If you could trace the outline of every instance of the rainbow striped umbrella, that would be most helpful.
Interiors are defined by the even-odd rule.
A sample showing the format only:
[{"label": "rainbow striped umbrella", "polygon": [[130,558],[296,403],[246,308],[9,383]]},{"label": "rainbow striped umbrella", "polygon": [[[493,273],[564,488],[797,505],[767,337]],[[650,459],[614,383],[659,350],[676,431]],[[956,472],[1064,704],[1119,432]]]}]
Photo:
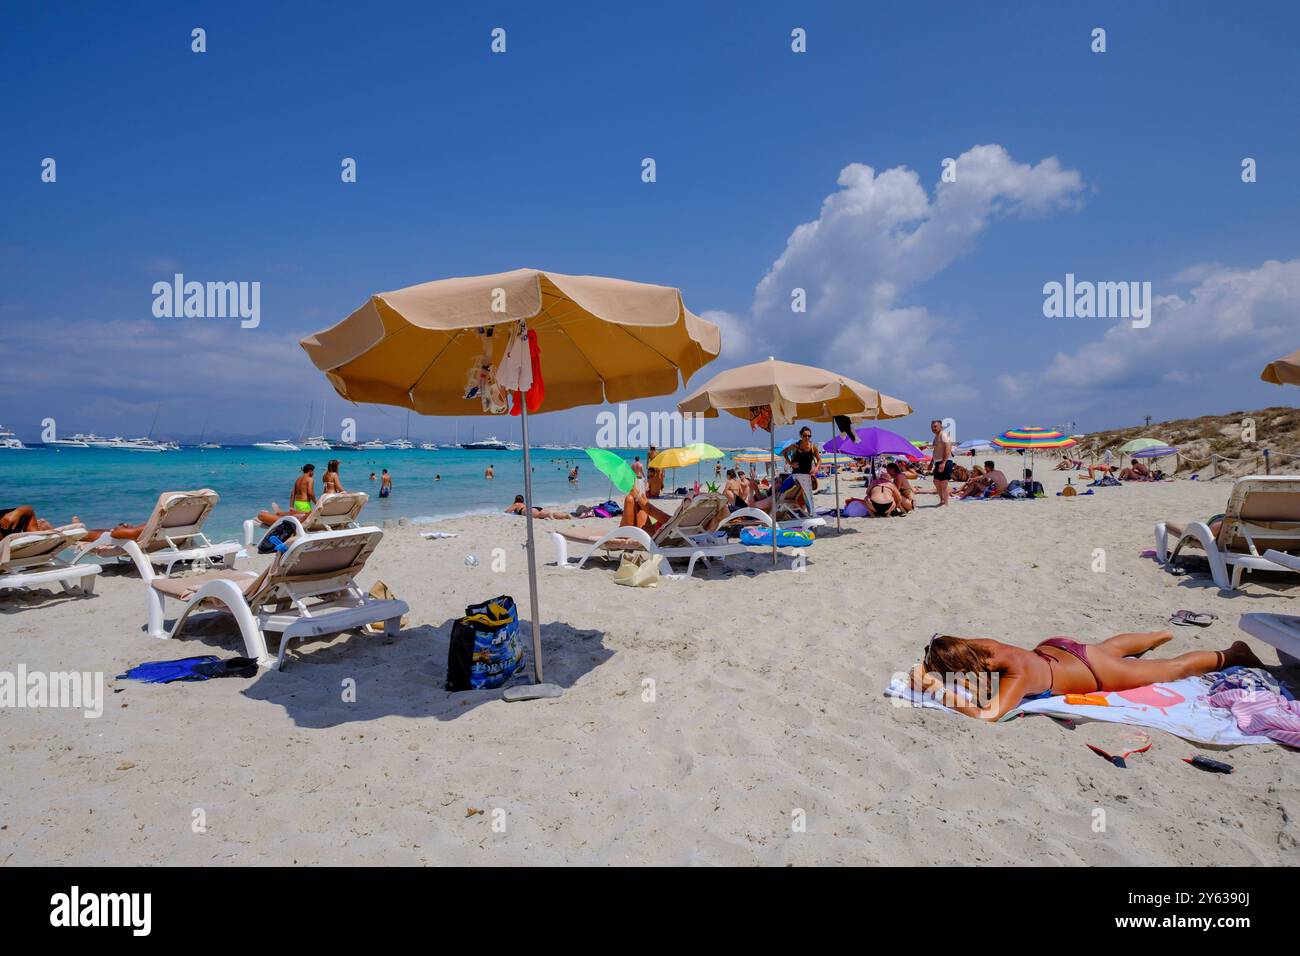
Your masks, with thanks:
[{"label": "rainbow striped umbrella", "polygon": [[999,447],[1033,451],[1034,450],[1067,448],[1077,444],[1077,440],[1058,430],[1032,426],[1027,426],[1006,431],[993,439],[993,443]]},{"label": "rainbow striped umbrella", "polygon": [[1013,449],[1029,453],[1030,459],[1029,470],[1032,470],[1033,453],[1038,450],[1059,449],[1071,447],[1077,444],[1076,440],[1065,433],[1058,430],[1034,426],[1028,426],[1006,431],[993,439],[993,444],[1000,447]]}]

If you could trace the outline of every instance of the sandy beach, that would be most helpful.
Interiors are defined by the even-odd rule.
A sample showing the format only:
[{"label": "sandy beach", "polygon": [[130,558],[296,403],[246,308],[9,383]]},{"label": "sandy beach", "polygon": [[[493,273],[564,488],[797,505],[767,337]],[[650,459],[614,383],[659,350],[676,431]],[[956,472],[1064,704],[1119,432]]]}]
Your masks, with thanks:
[{"label": "sandy beach", "polygon": [[[799,572],[784,558],[774,572],[765,551],[648,590],[617,587],[609,564],[557,569],[547,522],[539,522],[539,582],[547,677],[566,688],[561,699],[511,704],[494,692],[444,692],[449,627],[468,604],[504,593],[528,601],[523,521],[493,516],[390,528],[360,583],[382,579],[412,607],[408,625],[397,639],[353,635],[304,644],[289,668],[251,678],[151,686],[112,677],[142,661],[243,651],[230,619],[206,619],[174,643],[146,637],[144,586],[132,570],[105,572],[92,599],[9,597],[0,602],[0,659],[5,669],[100,671],[106,678],[106,710],[95,720],[72,710],[0,709],[2,864],[833,864],[1272,865],[1300,863],[1300,785],[1293,752],[1270,744],[1216,752],[1156,731],[1152,750],[1121,772],[1085,749],[1081,733],[1039,716],[997,725],[893,704],[881,694],[891,676],[912,666],[931,632],[994,637],[1027,647],[1055,634],[1092,642],[1122,631],[1159,630],[1180,607],[1219,615],[1211,628],[1180,627],[1161,655],[1224,646],[1243,637],[1269,666],[1278,654],[1236,628],[1243,611],[1297,612],[1297,589],[1282,576],[1254,575],[1234,597],[1222,596],[1205,576],[1173,577],[1142,556],[1159,519],[1203,519],[1224,509],[1230,484],[1186,481],[1109,488],[1073,500],[1055,497],[1066,475],[1039,470],[1050,496],[1039,501],[931,504],[902,520],[846,519],[844,534],[820,536]],[[1197,772],[1181,760],[1201,751],[1234,763],[1231,777]],[[1093,832],[1094,809],[1106,810],[1106,832]],[[491,570],[493,548],[504,548],[505,570]],[[1093,571],[1096,548],[1105,549],[1105,572]],[[424,540],[426,530],[450,531],[456,538]]]}]

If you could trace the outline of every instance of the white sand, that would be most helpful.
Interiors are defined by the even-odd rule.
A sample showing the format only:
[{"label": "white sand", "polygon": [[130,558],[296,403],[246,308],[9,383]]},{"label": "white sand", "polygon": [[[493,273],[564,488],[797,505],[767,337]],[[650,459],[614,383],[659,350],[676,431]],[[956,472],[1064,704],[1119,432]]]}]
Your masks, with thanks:
[{"label": "white sand", "polygon": [[[898,520],[849,520],[845,535],[818,539],[804,572],[768,571],[764,552],[736,563],[761,573],[709,574],[644,590],[616,587],[609,566],[558,570],[545,524],[538,524],[547,677],[567,687],[560,700],[507,704],[494,692],[447,694],[442,688],[450,623],[468,603],[506,592],[527,604],[522,520],[482,516],[443,523],[457,539],[423,540],[415,526],[390,530],[362,582],[383,578],[413,608],[408,629],[396,640],[352,636],[306,645],[290,669],[253,678],[153,686],[111,679],[134,663],[206,653],[243,653],[233,626],[208,622],[173,644],[145,637],[143,585],[134,574],[105,573],[92,600],[0,600],[0,669],[104,671],[108,706],[99,720],[66,710],[0,710],[0,864],[829,863],[1300,864],[1300,755],[1276,746],[1243,747],[1215,755],[1237,766],[1234,776],[1204,774],[1180,762],[1199,748],[1163,733],[1126,771],[1111,768],[1084,747],[1081,734],[1039,717],[998,725],[891,705],[880,693],[893,673],[911,666],[932,631],[995,637],[1027,646],[1054,634],[1096,641],[1117,632],[1159,629],[1179,607],[1214,612],[1221,619],[1209,629],[1181,628],[1158,655],[1223,646],[1241,637],[1236,615],[1247,610],[1300,613],[1300,586],[1282,576],[1257,577],[1238,597],[1224,597],[1204,578],[1174,578],[1140,555],[1158,518],[1203,518],[1225,507],[1227,483],[1182,482],[1111,489],[1070,501],[956,503]],[[506,571],[491,571],[493,547],[505,548]],[[1091,571],[1095,548],[1106,549],[1106,572]],[[1106,810],[1106,832],[1093,832],[1094,808]],[[806,812],[806,833],[791,829],[795,809]],[[341,700],[348,678],[357,682],[357,702]],[[1251,641],[1265,662],[1277,663],[1273,649]],[[642,700],[646,680],[655,682],[655,701]],[[1040,475],[1053,493],[1064,476]]]}]

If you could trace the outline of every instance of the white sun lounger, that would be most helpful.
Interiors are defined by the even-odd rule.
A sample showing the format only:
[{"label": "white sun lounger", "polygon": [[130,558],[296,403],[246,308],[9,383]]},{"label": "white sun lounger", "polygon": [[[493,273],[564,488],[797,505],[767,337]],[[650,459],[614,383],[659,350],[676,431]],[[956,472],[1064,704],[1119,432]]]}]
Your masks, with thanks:
[{"label": "white sun lounger", "polygon": [[165,492],[160,496],[139,537],[134,540],[113,538],[110,532],[104,532],[94,539],[81,541],[73,561],[74,565],[92,553],[100,557],[129,557],[143,578],[153,565],[165,566],[164,573],[170,575],[177,563],[191,563],[210,566],[218,562],[225,568],[232,568],[243,547],[236,541],[212,543],[203,532],[203,527],[219,499],[218,493],[210,489],[200,489],[195,491]]},{"label": "white sun lounger", "polygon": [[[1183,525],[1160,521],[1154,526],[1156,558],[1162,565],[1174,559],[1185,545],[1202,549],[1207,553],[1215,584],[1222,590],[1239,589],[1243,574],[1249,570],[1283,571],[1296,568],[1278,562],[1260,552],[1260,546],[1281,554],[1300,551],[1300,476],[1248,476],[1235,480],[1217,538],[1206,522],[1196,521]],[[1170,550],[1170,540],[1176,542]]]},{"label": "white sun lounger", "polygon": [[[368,494],[361,492],[336,492],[323,494],[314,504],[310,512],[294,516],[307,531],[333,530],[358,527],[358,518],[369,498]],[[258,529],[264,526],[255,518],[243,521],[243,543],[245,547],[252,545]]]},{"label": "white sun lounger", "polygon": [[[727,501],[724,495],[708,493],[684,501],[670,518],[657,528],[653,537],[644,530],[634,527],[620,527],[603,534],[587,532],[577,529],[552,532],[559,568],[580,569],[592,556],[602,552],[607,556],[627,552],[643,552],[664,557],[666,564],[675,558],[689,560],[685,577],[690,577],[697,562],[749,553],[750,549],[743,545],[727,541],[715,533],[718,525],[727,514]],[[570,544],[587,549],[575,562],[570,560],[568,550]]]},{"label": "white sun lounger", "polygon": [[58,555],[85,537],[86,529],[79,525],[72,525],[48,531],[15,532],[0,540],[0,589],[31,589],[57,583],[69,594],[91,595],[94,591],[95,577],[103,569],[97,565],[76,565],[60,559]]},{"label": "white sun lounger", "polygon": [[[283,552],[277,553],[262,574],[226,570],[177,578],[150,575],[148,594],[148,632],[153,638],[175,638],[192,612],[215,605],[234,616],[244,642],[246,655],[263,665],[281,669],[290,642],[296,638],[318,637],[360,629],[365,625],[383,621],[385,636],[395,636],[409,607],[403,600],[371,598],[355,580],[382,538],[382,530],[372,527],[307,533],[295,519],[288,518],[299,530]],[[164,610],[167,597],[184,602],[184,608],[169,632],[165,629]],[[266,632],[281,634],[278,654],[273,656],[269,649]]]}]

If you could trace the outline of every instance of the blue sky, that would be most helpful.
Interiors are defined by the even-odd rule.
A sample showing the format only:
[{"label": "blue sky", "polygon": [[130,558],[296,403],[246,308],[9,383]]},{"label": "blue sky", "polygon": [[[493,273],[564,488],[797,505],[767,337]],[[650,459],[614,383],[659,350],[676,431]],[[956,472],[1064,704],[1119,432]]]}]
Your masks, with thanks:
[{"label": "blue sky", "polygon": [[[917,413],[898,428],[920,436],[929,417],[954,416],[960,439],[1023,424],[1076,424],[1082,430],[1295,401],[1256,379],[1264,361],[1300,346],[1300,124],[1293,51],[1300,15],[1293,3],[886,4],[559,4],[49,4],[7,5],[0,21],[0,64],[7,92],[0,133],[0,323],[11,359],[0,382],[0,421],[33,438],[48,415],[65,431],[144,432],[159,407],[159,433],[294,434],[326,389],[295,341],[342,318],[373,293],[435,278],[530,266],[677,285],[691,308],[724,324],[724,353],[702,376],[766,354],[833,367],[910,401]],[[178,270],[191,279],[262,282],[262,325],[245,331],[228,319],[154,319],[150,287]],[[1150,329],[1106,319],[1045,319],[1042,286],[1069,273],[1096,281],[1151,281],[1156,300]],[[538,418],[540,438],[586,438],[598,408]],[[401,431],[403,412],[358,408],[363,433]],[[807,288],[811,315],[789,313],[789,288]],[[418,437],[450,435],[450,420],[414,423]],[[942,159],[957,158],[957,182],[938,189]],[[711,435],[748,441],[747,427],[724,422]],[[358,183],[340,183],[341,158],[357,158]],[[191,53],[190,30],[206,28],[208,53]],[[492,28],[507,30],[507,53],[489,52]],[[792,28],[807,30],[808,53],[790,51]],[[1242,157],[1258,161],[1258,182],[1241,182]],[[57,183],[40,182],[42,158],[56,158]],[[1107,52],[1090,52],[1092,28],[1106,29]],[[641,159],[656,159],[657,183],[641,182]]]}]

